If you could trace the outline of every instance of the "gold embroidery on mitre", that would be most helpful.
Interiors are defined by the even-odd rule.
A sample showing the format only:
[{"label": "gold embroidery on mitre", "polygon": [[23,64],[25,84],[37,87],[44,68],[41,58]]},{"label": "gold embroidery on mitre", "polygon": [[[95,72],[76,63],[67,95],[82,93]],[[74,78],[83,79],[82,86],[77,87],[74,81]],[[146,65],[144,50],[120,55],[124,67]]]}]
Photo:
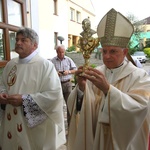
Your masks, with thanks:
[{"label": "gold embroidery on mitre", "polygon": [[[126,18],[120,13],[113,9],[111,9],[102,19],[98,25],[97,30],[98,38],[99,36],[102,47],[107,46],[116,46],[123,47],[123,48],[127,47],[131,37],[134,30],[134,28],[130,21]],[[123,32],[126,30],[128,32]]]},{"label": "gold embroidery on mitre", "polygon": [[14,85],[15,82],[17,77],[16,74],[17,69],[16,64],[11,70],[9,74],[8,75],[7,82],[8,86],[10,86]]},{"label": "gold embroidery on mitre", "polygon": [[122,47],[126,47],[130,39],[130,37],[126,37],[114,36],[115,32],[116,21],[117,13],[115,10],[111,10],[111,13],[108,13],[107,16],[106,25],[105,32],[105,36],[101,38],[101,43],[103,46],[108,45],[112,45],[117,46],[115,45]]}]

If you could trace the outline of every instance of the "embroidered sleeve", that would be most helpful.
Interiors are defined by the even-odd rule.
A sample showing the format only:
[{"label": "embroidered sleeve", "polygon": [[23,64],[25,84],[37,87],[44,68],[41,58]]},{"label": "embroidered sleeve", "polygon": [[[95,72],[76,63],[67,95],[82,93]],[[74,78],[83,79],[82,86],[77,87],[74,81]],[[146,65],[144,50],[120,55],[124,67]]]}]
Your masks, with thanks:
[{"label": "embroidered sleeve", "polygon": [[34,127],[40,124],[44,121],[46,120],[47,116],[40,108],[32,98],[30,95],[24,95],[22,96],[23,102],[23,106],[25,117],[27,121],[27,126],[30,127]]}]

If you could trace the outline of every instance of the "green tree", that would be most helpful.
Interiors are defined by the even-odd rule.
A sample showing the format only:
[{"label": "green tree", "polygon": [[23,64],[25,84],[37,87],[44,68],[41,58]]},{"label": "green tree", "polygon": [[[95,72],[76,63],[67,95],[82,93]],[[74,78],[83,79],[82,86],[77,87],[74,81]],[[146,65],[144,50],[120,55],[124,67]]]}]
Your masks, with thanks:
[{"label": "green tree", "polygon": [[148,48],[144,48],[144,53],[148,56],[146,57],[150,58],[150,47],[146,47]]},{"label": "green tree", "polygon": [[75,47],[74,45],[69,47],[65,50],[68,52],[76,51],[76,46]]},{"label": "green tree", "polygon": [[129,21],[133,24],[134,28],[134,32],[132,36],[128,46],[129,46],[129,53],[132,54],[136,51],[140,51],[143,50],[143,45],[141,41],[142,35],[141,33],[144,31],[145,22],[144,20],[140,21],[139,21],[137,17],[130,13],[131,14],[129,14],[126,16]]}]

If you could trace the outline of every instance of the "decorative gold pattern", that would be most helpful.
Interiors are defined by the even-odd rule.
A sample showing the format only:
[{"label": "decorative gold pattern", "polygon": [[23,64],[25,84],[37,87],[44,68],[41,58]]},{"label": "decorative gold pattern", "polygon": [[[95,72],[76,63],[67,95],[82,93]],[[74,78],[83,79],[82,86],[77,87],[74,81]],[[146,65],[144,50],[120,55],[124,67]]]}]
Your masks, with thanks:
[{"label": "decorative gold pattern", "polygon": [[16,64],[11,70],[9,74],[8,73],[7,83],[9,87],[13,85],[14,85],[14,84],[16,81],[17,75],[16,77],[16,73],[17,69]]},{"label": "decorative gold pattern", "polygon": [[111,9],[111,10],[107,15],[106,25],[105,32],[105,36],[103,37],[101,37],[101,42],[102,46],[109,46],[107,45],[116,46],[122,47],[124,48],[125,46],[126,48],[130,39],[130,37],[122,37],[114,36],[115,29],[117,16],[117,12],[113,9]]},{"label": "decorative gold pattern", "polygon": [[78,42],[77,47],[79,47],[81,52],[82,52],[85,62],[84,66],[85,70],[89,65],[89,62],[90,56],[95,47],[97,47],[99,44],[99,40],[100,42],[99,38],[93,38],[92,35],[96,33],[95,31],[91,29],[91,24],[89,20],[89,18],[88,20],[87,18],[83,20],[82,23],[83,32],[80,33],[81,36]]}]

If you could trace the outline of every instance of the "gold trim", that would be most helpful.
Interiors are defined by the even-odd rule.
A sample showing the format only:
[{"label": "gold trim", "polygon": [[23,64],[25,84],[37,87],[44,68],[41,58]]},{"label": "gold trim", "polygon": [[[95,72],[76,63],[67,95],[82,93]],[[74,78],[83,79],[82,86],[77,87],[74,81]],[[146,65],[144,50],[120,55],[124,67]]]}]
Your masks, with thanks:
[{"label": "gold trim", "polygon": [[[118,12],[113,9],[111,9],[107,14],[106,24],[104,33],[104,37],[101,37],[101,41],[102,47],[105,46],[116,46],[120,47],[125,48],[127,47],[130,40],[131,35],[130,37],[126,37],[114,36],[115,32],[116,23],[117,17]],[[123,15],[119,13],[126,20],[131,24]]]},{"label": "gold trim", "polygon": [[89,62],[90,56],[92,52],[99,44],[100,39],[98,38],[91,37],[94,36],[92,35],[96,33],[97,32],[92,29],[91,28],[91,23],[89,19],[87,18],[82,21],[82,26],[83,30],[80,34],[81,36],[79,40],[78,41],[77,47],[81,49],[80,50],[82,53],[85,61],[84,65],[84,69],[88,68],[89,64]]},{"label": "gold trim", "polygon": [[7,83],[9,87],[14,85],[16,81],[17,75],[16,76],[17,69],[16,64],[10,71],[7,78]]}]

